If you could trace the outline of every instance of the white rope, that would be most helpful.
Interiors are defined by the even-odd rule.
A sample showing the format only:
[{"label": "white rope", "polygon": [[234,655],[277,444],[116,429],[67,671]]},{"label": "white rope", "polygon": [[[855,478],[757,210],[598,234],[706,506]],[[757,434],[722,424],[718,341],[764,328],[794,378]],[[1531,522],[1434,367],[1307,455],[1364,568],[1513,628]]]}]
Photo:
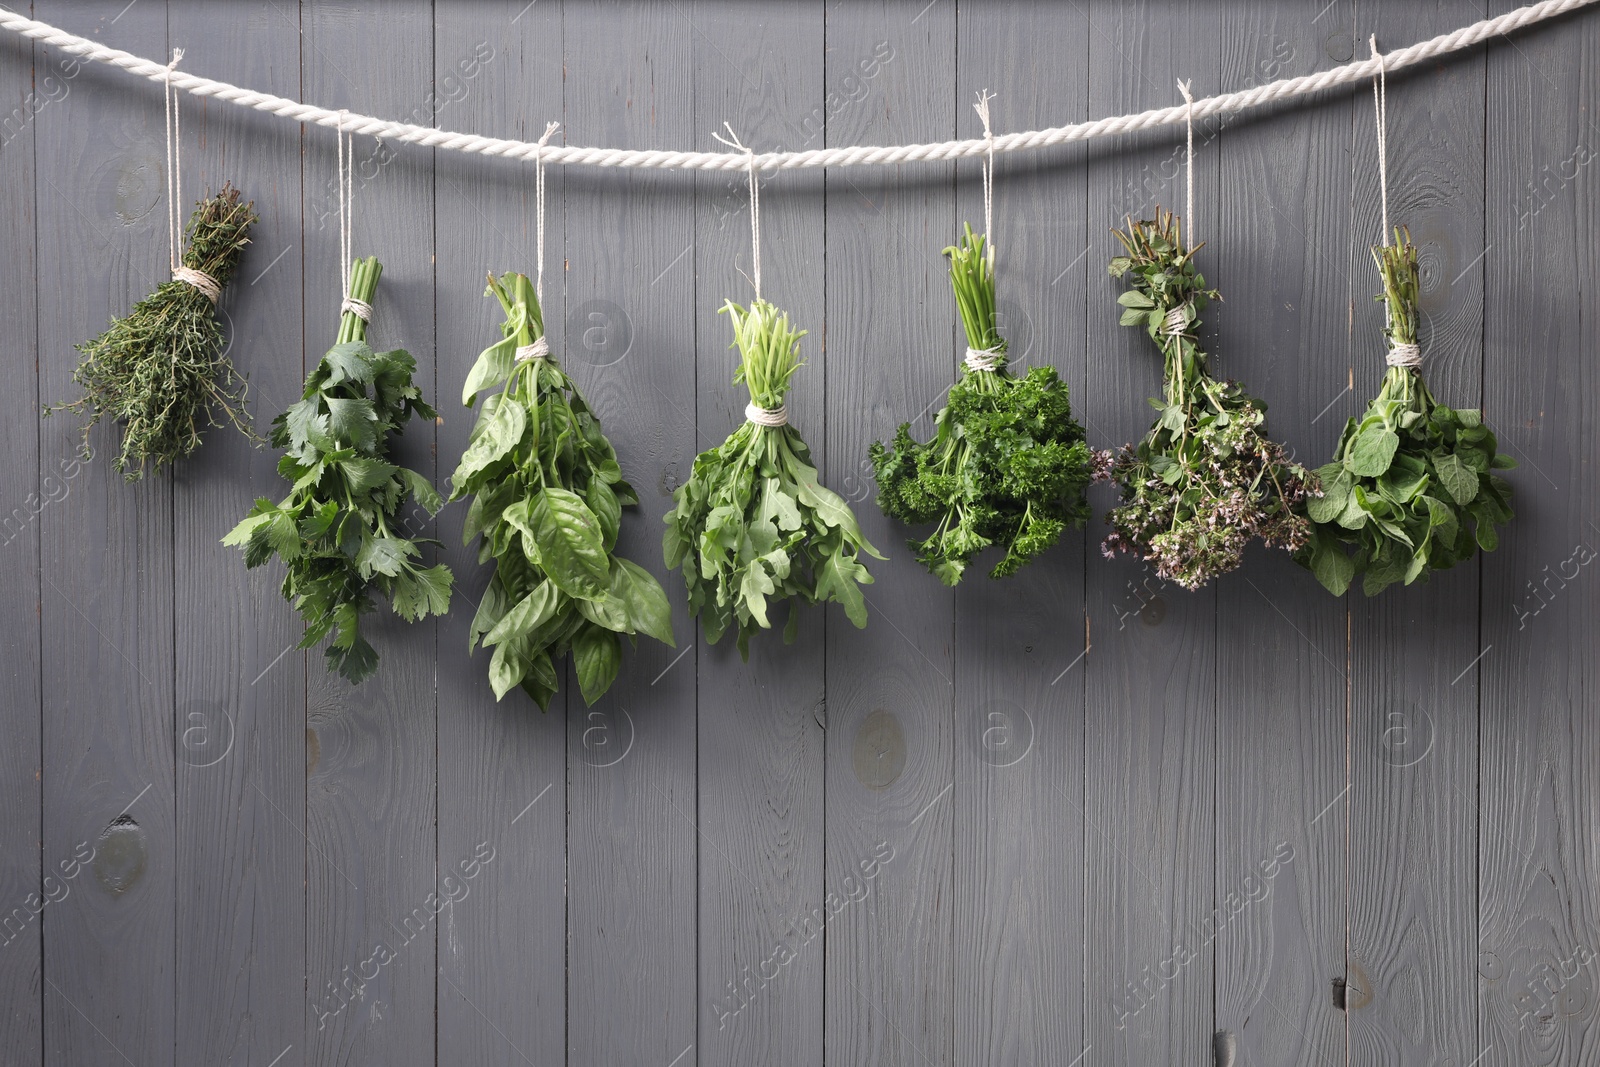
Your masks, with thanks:
[{"label": "white rope", "polygon": [[998,359],[1003,350],[999,347],[981,350],[968,347],[965,353],[964,362],[968,369],[975,371],[993,371],[997,369]]},{"label": "white rope", "polygon": [[173,279],[188,284],[197,289],[215,305],[220,299],[221,285],[205,272],[185,266],[180,262],[180,212],[179,208],[181,184],[181,115],[176,94],[171,85],[171,76],[183,55],[182,49],[174,49],[171,61],[164,68],[164,88],[170,271]]},{"label": "white rope", "polygon": [[546,359],[551,351],[546,337],[543,333],[530,344],[519,346],[515,349],[514,358],[519,363],[537,359]]},{"label": "white rope", "polygon": [[988,254],[991,270],[994,263],[993,212],[994,164],[994,138],[991,127],[989,101],[994,97],[985,89],[980,94],[975,108],[982,121],[985,142],[988,147],[985,162],[982,169],[982,183],[984,214],[984,233],[988,248]]},{"label": "white rope", "polygon": [[759,426],[773,428],[784,426],[788,424],[786,405],[781,403],[776,409],[764,409],[752,402],[745,408],[745,414],[748,421]]},{"label": "white rope", "polygon": [[338,206],[340,225],[340,242],[342,297],[340,311],[354,314],[365,323],[370,323],[374,308],[368,303],[353,297],[350,290],[353,253],[353,185],[354,159],[353,136],[347,146],[343,123],[345,113],[341,112],[341,120],[336,132],[338,151]]},{"label": "white rope", "polygon": [[1385,360],[1388,366],[1413,368],[1421,365],[1422,361],[1420,345],[1413,343],[1398,343],[1392,345],[1387,352]]},{"label": "white rope", "polygon": [[[1379,61],[1375,58],[1195,101],[1193,105],[1175,106],[1059,127],[1012,133],[992,138],[894,146],[862,146],[760,154],[633,150],[560,145],[541,152],[535,143],[474,135],[356,115],[349,116],[351,132],[384,140],[520,160],[538,157],[553,165],[729,171],[754,167],[761,170],[872,165],[941,161],[1044,148],[1207,118],[1364,81],[1378,73]],[[1382,64],[1393,73],[1593,4],[1600,0],[1542,0],[1387,54]],[[10,11],[0,10],[0,27],[45,45],[158,82],[168,78],[164,65],[68,33]],[[173,72],[169,82],[177,89],[302,122],[329,127],[339,126],[339,112],[201,77]]]},{"label": "white rope", "polygon": [[1187,129],[1186,150],[1186,207],[1185,214],[1181,222],[1183,236],[1187,238],[1187,246],[1194,249],[1194,167],[1193,123],[1192,119],[1194,104],[1190,91],[1190,81],[1178,82],[1178,87],[1185,101],[1185,120]]},{"label": "white rope", "polygon": [[1386,121],[1386,81],[1383,56],[1378,51],[1375,32],[1368,40],[1373,57],[1378,63],[1378,72],[1373,81],[1377,135],[1377,146],[1381,197],[1382,237],[1381,243],[1387,246],[1391,240],[1387,210]]},{"label": "white rope", "polygon": [[729,139],[713,133],[714,139],[745,152],[747,163],[752,241],[752,282],[756,301],[761,300],[761,284],[759,187],[754,152],[743,145],[726,120],[723,127],[728,131]]},{"label": "white rope", "polygon": [[1163,321],[1163,332],[1170,337],[1178,337],[1184,333],[1188,324],[1186,311],[1184,305],[1172,309],[1168,312]]}]

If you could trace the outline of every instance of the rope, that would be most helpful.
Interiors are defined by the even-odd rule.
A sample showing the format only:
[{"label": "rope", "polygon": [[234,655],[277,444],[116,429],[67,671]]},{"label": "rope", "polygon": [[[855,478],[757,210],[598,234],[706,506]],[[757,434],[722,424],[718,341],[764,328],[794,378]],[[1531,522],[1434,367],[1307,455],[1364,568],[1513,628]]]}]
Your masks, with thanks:
[{"label": "rope", "polygon": [[344,113],[341,111],[341,121],[336,133],[338,149],[338,208],[339,212],[342,295],[340,311],[354,314],[365,323],[370,323],[373,312],[371,304],[352,297],[350,289],[353,248],[353,183],[354,161],[353,136],[347,146],[343,123]]},{"label": "rope", "polygon": [[537,253],[536,276],[536,297],[543,312],[543,289],[545,234],[545,165],[543,153],[548,140],[559,127],[559,123],[552,121],[547,123],[544,133],[536,144],[535,165],[536,178],[535,182],[536,202],[536,237]]},{"label": "rope", "polygon": [[1420,366],[1422,362],[1421,350],[1419,345],[1414,343],[1398,343],[1391,346],[1385,357],[1386,364],[1391,367],[1403,367],[1412,368]]},{"label": "rope", "polygon": [[994,255],[993,224],[992,220],[994,177],[994,138],[991,127],[989,102],[993,97],[986,89],[980,93],[975,109],[982,121],[987,152],[986,158],[982,171],[982,183],[984,214],[984,232],[988,245],[988,253],[992,270]]},{"label": "rope", "polygon": [[171,61],[164,68],[164,88],[167,184],[170,271],[173,279],[188,284],[197,289],[215,305],[220,299],[221,285],[206,272],[183,265],[179,259],[180,231],[179,205],[181,184],[181,111],[171,83],[172,74],[183,55],[182,49],[174,49]]},{"label": "rope", "polygon": [[515,349],[514,358],[519,363],[548,357],[550,349],[547,339],[543,333],[529,345],[519,346]]},{"label": "rope", "polygon": [[1168,312],[1163,321],[1163,332],[1170,337],[1177,337],[1182,335],[1186,330],[1188,323],[1186,310],[1184,306],[1177,306]]},{"label": "rope", "polygon": [[[760,225],[759,202],[759,187],[754,153],[743,145],[728,123],[724,121],[724,128],[728,131],[729,139],[713,133],[714,139],[745,152],[747,163],[752,241],[752,282],[756,301],[761,299]],[[772,425],[784,425],[780,422]]]},{"label": "rope", "polygon": [[1187,244],[1191,248],[1195,247],[1193,239],[1194,223],[1194,178],[1193,171],[1194,153],[1192,116],[1195,102],[1190,94],[1190,81],[1178,82],[1178,87],[1185,101],[1185,120],[1187,129],[1186,152],[1186,208],[1182,223],[1184,233],[1188,238]]},{"label": "rope", "polygon": [[[764,170],[932,162],[1038,149],[1187,122],[1357,83],[1378,74],[1380,62],[1374,58],[1177,106],[985,139],[891,146],[858,146],[760,154],[714,153],[559,146],[541,151],[535,143],[474,135],[357,115],[349,116],[351,133],[454,151],[523,160],[536,157],[555,165],[727,171],[749,168]],[[151,81],[167,81],[176,89],[314,125],[338,127],[341,113],[207,78],[167,71],[164,65],[108,47],[10,11],[0,10],[0,27],[73,55],[104,63]],[[1381,62],[1388,72],[1396,72],[1588,6],[1600,0],[1542,0],[1390,53]]]},{"label": "rope", "polygon": [[1003,350],[999,347],[981,350],[967,347],[963,363],[972,371],[993,371],[997,368],[999,356]]},{"label": "rope", "polygon": [[782,427],[788,424],[786,405],[781,403],[776,409],[764,409],[752,402],[745,408],[745,414],[748,421],[758,426],[772,428]]},{"label": "rope", "polygon": [[1383,56],[1378,51],[1375,32],[1368,40],[1374,58],[1378,63],[1378,72],[1373,81],[1378,148],[1377,146],[1381,196],[1382,228],[1382,245],[1389,245],[1390,235],[1387,208],[1386,123],[1386,81]]}]

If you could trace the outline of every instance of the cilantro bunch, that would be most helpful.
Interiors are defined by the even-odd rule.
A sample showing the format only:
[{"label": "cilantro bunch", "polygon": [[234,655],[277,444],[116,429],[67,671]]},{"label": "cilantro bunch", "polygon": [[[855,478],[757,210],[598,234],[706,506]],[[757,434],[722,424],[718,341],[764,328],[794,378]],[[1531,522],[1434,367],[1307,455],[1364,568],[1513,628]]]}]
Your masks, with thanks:
[{"label": "cilantro bunch", "polygon": [[1350,419],[1339,441],[1333,462],[1319,469],[1323,495],[1308,500],[1306,510],[1314,525],[1312,539],[1297,556],[1333,594],[1343,594],[1357,574],[1363,575],[1363,590],[1370,597],[1397,580],[1407,584],[1473,556],[1475,546],[1491,552],[1498,544],[1497,525],[1512,518],[1510,485],[1491,470],[1515,467],[1515,460],[1497,452],[1497,440],[1475,409],[1452,409],[1435,401],[1416,366],[1419,280],[1417,251],[1401,228],[1394,244],[1372,249],[1382,280],[1389,351],[1414,354],[1387,369],[1380,391],[1360,420]]},{"label": "cilantro bunch", "polygon": [[876,441],[869,450],[879,488],[877,502],[885,514],[907,524],[937,523],[927,539],[908,541],[919,561],[948,585],[957,585],[975,554],[995,545],[1005,553],[990,571],[990,578],[1007,577],[1055,544],[1069,526],[1082,528],[1090,512],[1083,493],[1092,475],[1092,458],[1081,427],[1072,417],[1067,388],[1052,367],[1035,367],[1019,380],[1006,370],[1006,343],[996,326],[992,249],[967,224],[962,242],[943,251],[950,261],[951,283],[972,356],[967,361],[937,417],[934,438],[925,444],[912,439],[908,422],[900,425],[891,448]]},{"label": "cilantro bunch", "polygon": [[1220,294],[1207,288],[1193,262],[1197,248],[1185,250],[1173,214],[1158,211],[1156,219],[1134,223],[1117,235],[1128,255],[1113,258],[1108,269],[1113,277],[1129,277],[1132,287],[1120,296],[1122,325],[1144,327],[1164,357],[1164,397],[1149,401],[1161,414],[1140,444],[1124,446],[1112,461],[1111,475],[1121,486],[1122,503],[1107,516],[1114,531],[1103,540],[1103,553],[1130,552],[1152,563],[1160,577],[1192,590],[1238,566],[1248,541],[1258,537],[1268,546],[1297,552],[1310,537],[1310,523],[1298,509],[1313,483],[1306,469],[1289,461],[1284,447],[1265,435],[1265,405],[1233,382],[1210,378],[1196,336],[1201,311]]},{"label": "cilantro bunch", "polygon": [[[293,486],[288,496],[276,504],[262,497],[222,543],[244,549],[247,567],[255,568],[276,554],[288,566],[282,592],[304,619],[307,628],[298,648],[310,648],[332,634],[326,654],[330,667],[355,684],[374,673],[379,657],[360,632],[360,616],[374,610],[373,595],[389,601],[395,613],[409,622],[448,611],[453,576],[447,565],[422,566],[420,544],[437,542],[409,536],[399,512],[407,496],[432,515],[442,506],[439,495],[423,475],[387,461],[388,441],[414,414],[430,421],[437,417],[413,382],[415,359],[404,350],[375,353],[365,341],[366,323],[352,312],[344,311],[336,344],[323,356],[306,381],[302,399],[273,421],[272,445],[286,450],[277,469]],[[382,269],[374,256],[354,261],[351,278],[351,298],[370,304]]]},{"label": "cilantro bunch", "polygon": [[463,387],[462,402],[470,407],[479,393],[499,385],[501,391],[489,394],[452,479],[452,500],[472,495],[462,540],[480,537],[479,563],[494,561],[494,572],[469,629],[469,647],[494,647],[488,675],[498,700],[518,685],[544,710],[558,689],[557,661],[571,651],[584,701],[592,705],[612,685],[621,665],[621,636],[644,633],[673,646],[669,604],[660,585],[646,569],[614,554],[623,507],[639,501],[623,477],[615,452],[577,388],[553,358],[527,350],[544,336],[542,309],[528,277],[510,272],[497,280],[490,275],[486,295],[495,295],[506,316],[501,340],[481,352]]},{"label": "cilantro bunch", "polygon": [[[78,346],[83,358],[74,372],[74,381],[85,390],[81,399],[44,410],[71,410],[89,415],[83,430],[83,456],[89,457],[89,432],[107,415],[123,424],[119,466],[128,482],[142,478],[148,463],[156,470],[197,449],[203,429],[226,420],[257,441],[244,410],[245,386],[226,355],[224,331],[211,298],[190,283],[175,279],[161,283],[150,295],[137,302],[126,317],[113,319],[103,334]],[[198,203],[186,226],[182,265],[204,273],[225,287],[249,242],[249,229],[258,219],[251,202],[239,203],[240,191],[226,184],[221,192]]]},{"label": "cilantro bunch", "polygon": [[[859,554],[883,558],[865,538],[845,500],[820,485],[805,442],[786,419],[778,426],[746,421],[719,446],[697,455],[690,478],[675,491],[676,508],[665,518],[664,553],[668,567],[682,568],[692,615],[700,617],[708,642],[715,644],[730,626],[737,626],[740,654],[748,659],[749,636],[771,626],[769,601],[791,601],[784,640],[795,639],[799,603],[839,602],[857,628],[866,626],[866,603],[859,586],[873,582]],[[746,415],[778,421],[784,402],[794,371],[799,367],[798,344],[805,331],[792,331],[787,314],[759,298],[748,310],[729,300],[721,310],[731,316],[742,359],[734,380],[748,385],[752,403]]]}]

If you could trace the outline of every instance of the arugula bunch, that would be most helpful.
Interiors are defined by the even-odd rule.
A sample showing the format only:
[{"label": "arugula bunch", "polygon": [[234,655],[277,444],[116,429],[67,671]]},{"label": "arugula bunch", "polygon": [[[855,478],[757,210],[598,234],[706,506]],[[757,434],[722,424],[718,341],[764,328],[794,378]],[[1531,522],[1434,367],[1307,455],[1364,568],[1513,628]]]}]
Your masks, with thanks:
[{"label": "arugula bunch", "polygon": [[[83,456],[90,456],[89,435],[96,424],[107,415],[124,424],[118,465],[128,482],[141,479],[148,463],[156,470],[197,449],[203,428],[226,420],[257,442],[244,408],[246,386],[226,355],[224,331],[211,298],[190,283],[175,279],[160,284],[150,295],[137,302],[125,318],[113,318],[104,334],[77,346],[83,357],[73,376],[86,393],[81,399],[43,410],[71,410],[89,415],[83,430]],[[221,288],[231,279],[257,218],[252,202],[240,203],[240,191],[226,184],[221,192],[198,203],[186,226],[182,266],[205,273]]]},{"label": "arugula bunch", "polygon": [[1155,220],[1141,221],[1116,234],[1128,254],[1111,260],[1110,275],[1130,278],[1133,287],[1120,296],[1122,325],[1144,327],[1164,356],[1164,397],[1149,401],[1161,414],[1138,446],[1126,445],[1112,460],[1111,475],[1121,486],[1122,503],[1107,516],[1113,528],[1101,547],[1107,558],[1122,550],[1154,563],[1158,576],[1192,590],[1237,567],[1252,536],[1270,546],[1297,552],[1310,537],[1310,524],[1298,507],[1314,483],[1305,468],[1290,461],[1283,446],[1265,435],[1265,405],[1232,382],[1211,378],[1196,337],[1200,313],[1218,295],[1195,269],[1194,257],[1201,246],[1185,250],[1174,215],[1159,211]]},{"label": "arugula bunch", "polygon": [[1051,366],[1035,367],[1019,380],[1006,370],[1006,344],[996,325],[992,248],[967,225],[962,243],[943,249],[950,261],[951,283],[971,352],[938,415],[933,439],[925,444],[911,438],[909,422],[900,425],[891,448],[876,441],[869,450],[879,488],[877,503],[887,515],[907,524],[938,523],[930,537],[907,542],[922,563],[948,586],[958,584],[973,556],[993,545],[1006,552],[990,571],[990,578],[1007,577],[1055,544],[1069,526],[1082,528],[1090,512],[1083,492],[1092,475],[1092,458],[1081,427],[1072,417],[1067,388]]},{"label": "arugula bunch", "polygon": [[452,480],[452,500],[472,495],[463,533],[465,543],[481,536],[479,563],[495,562],[495,570],[469,629],[469,651],[480,641],[494,648],[488,675],[498,700],[518,685],[544,710],[559,687],[555,663],[571,651],[584,700],[591,705],[612,685],[621,665],[621,635],[644,633],[673,646],[670,608],[659,582],[641,566],[614,554],[623,506],[639,503],[596,416],[556,361],[529,348],[544,337],[542,311],[533,286],[524,274],[508,273],[498,280],[490,275],[486,295],[494,294],[504,310],[503,339],[481,352],[463,387],[463,403],[471,407],[478,394],[498,385],[501,390],[488,396]]},{"label": "arugula bunch", "polygon": [[[859,586],[873,582],[859,554],[884,559],[865,538],[847,502],[820,484],[805,442],[780,413],[793,375],[801,363],[797,349],[805,331],[793,331],[786,313],[760,298],[747,309],[729,300],[720,311],[730,314],[742,360],[733,380],[748,385],[751,401],[746,420],[723,444],[696,457],[690,478],[675,491],[676,508],[665,517],[664,552],[668,567],[682,568],[692,615],[700,617],[708,642],[715,644],[730,626],[737,626],[739,651],[747,660],[749,636],[770,626],[769,601],[791,601],[784,640],[796,637],[799,603],[839,602],[857,628],[866,626],[866,603]],[[761,417],[779,425],[757,424]]]},{"label": "arugula bunch", "polygon": [[[422,566],[419,545],[438,542],[409,536],[399,511],[407,496],[432,516],[442,506],[439,494],[423,475],[387,461],[388,441],[414,414],[429,421],[437,417],[412,380],[417,363],[405,350],[375,353],[365,341],[366,323],[350,310],[342,313],[337,341],[307,378],[302,399],[273,421],[272,445],[286,450],[277,467],[293,489],[279,504],[262,497],[222,543],[244,549],[247,567],[255,568],[276,554],[288,566],[282,592],[304,619],[307,629],[298,647],[308,649],[332,634],[326,654],[330,667],[355,684],[374,673],[379,655],[360,633],[360,616],[374,610],[373,594],[389,601],[395,613],[409,622],[447,612],[454,577],[447,565]],[[370,304],[382,269],[374,256],[352,264],[351,297]]]},{"label": "arugula bunch", "polygon": [[1515,460],[1497,452],[1497,440],[1476,409],[1451,409],[1435,402],[1417,367],[1419,274],[1417,252],[1404,229],[1396,229],[1396,243],[1372,249],[1385,289],[1376,299],[1386,304],[1386,335],[1392,353],[1402,354],[1387,370],[1380,391],[1360,420],[1350,419],[1340,439],[1333,462],[1318,469],[1323,495],[1310,499],[1305,507],[1314,525],[1313,537],[1297,556],[1333,594],[1342,595],[1358,573],[1363,576],[1363,591],[1370,597],[1397,580],[1407,584],[1471,557],[1476,546],[1490,552],[1499,545],[1496,525],[1511,520],[1511,487],[1491,470],[1515,467]]}]

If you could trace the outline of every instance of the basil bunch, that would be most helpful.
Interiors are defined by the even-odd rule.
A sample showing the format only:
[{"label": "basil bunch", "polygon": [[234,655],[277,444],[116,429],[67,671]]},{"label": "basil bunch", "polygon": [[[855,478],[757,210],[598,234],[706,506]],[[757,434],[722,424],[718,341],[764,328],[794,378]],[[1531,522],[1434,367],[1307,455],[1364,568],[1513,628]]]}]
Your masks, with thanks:
[{"label": "basil bunch", "polygon": [[506,314],[502,339],[480,354],[463,387],[463,404],[471,406],[479,393],[499,384],[501,391],[488,395],[452,481],[452,500],[472,495],[463,533],[465,543],[481,536],[479,563],[493,560],[496,568],[469,629],[469,652],[480,641],[494,648],[488,676],[498,699],[519,685],[544,710],[558,689],[556,662],[571,651],[584,701],[592,705],[613,683],[621,663],[621,635],[644,633],[673,646],[669,604],[659,582],[640,565],[614,555],[623,506],[639,503],[634,491],[624,479],[615,452],[577,388],[551,356],[534,354],[519,359],[517,350],[544,338],[542,310],[527,276],[509,272],[499,280],[489,277],[487,294],[495,295]]},{"label": "basil bunch", "polygon": [[1435,401],[1416,366],[1419,280],[1417,252],[1404,229],[1396,230],[1396,244],[1373,249],[1385,290],[1376,298],[1386,304],[1386,334],[1392,352],[1413,353],[1387,370],[1378,395],[1360,419],[1350,419],[1339,441],[1334,461],[1318,469],[1323,495],[1309,499],[1305,508],[1315,527],[1310,542],[1297,556],[1329,591],[1342,596],[1358,573],[1368,596],[1399,580],[1406,585],[1471,557],[1476,546],[1490,552],[1498,545],[1497,525],[1511,520],[1511,486],[1491,470],[1515,467],[1513,458],[1497,453],[1497,440],[1475,409],[1452,409]]},{"label": "basil bunch", "polygon": [[1091,456],[1082,428],[1072,417],[1067,388],[1052,367],[1035,367],[1021,380],[1006,371],[1006,343],[997,329],[992,249],[967,224],[963,241],[942,253],[950,260],[951,283],[972,356],[966,362],[937,418],[934,439],[924,444],[911,439],[909,423],[901,423],[891,449],[876,441],[869,451],[879,489],[877,502],[886,515],[908,524],[938,523],[930,537],[908,542],[920,561],[947,585],[957,585],[973,557],[989,546],[1002,547],[1004,555],[989,572],[992,579],[1011,575],[1056,543],[1068,527],[1082,528],[1090,512],[1083,493],[1092,475]]},{"label": "basil bunch", "polygon": [[839,602],[857,628],[866,626],[866,603],[859,586],[873,582],[859,554],[883,558],[864,537],[847,502],[820,484],[806,444],[782,413],[791,378],[799,366],[798,345],[805,332],[791,330],[787,314],[759,298],[748,310],[729,300],[721,310],[731,316],[742,359],[734,380],[748,385],[752,403],[746,415],[767,419],[775,425],[746,421],[721,445],[697,455],[690,478],[675,491],[676,508],[665,518],[664,553],[668,567],[682,568],[692,615],[700,617],[708,642],[715,644],[730,626],[737,626],[740,654],[748,659],[749,636],[770,626],[769,601],[791,601],[784,640],[796,637],[799,603]]},{"label": "basil bunch", "polygon": [[[247,567],[255,568],[276,554],[288,565],[282,592],[303,617],[307,628],[298,648],[310,648],[332,633],[326,654],[330,668],[357,684],[376,671],[378,654],[360,633],[360,616],[373,610],[372,593],[389,600],[395,612],[409,622],[448,611],[453,576],[447,565],[421,566],[419,544],[438,542],[407,536],[399,509],[408,496],[431,515],[442,506],[439,495],[423,475],[387,462],[388,438],[414,415],[430,421],[437,417],[413,382],[415,359],[403,350],[375,353],[365,341],[366,323],[352,312],[344,311],[336,344],[324,355],[306,381],[302,399],[273,421],[272,445],[286,450],[277,469],[294,487],[277,505],[262,497],[222,543],[244,549]],[[370,304],[382,269],[375,257],[354,262],[351,279],[351,298]]]},{"label": "basil bunch", "polygon": [[1195,335],[1201,310],[1219,293],[1208,288],[1193,264],[1198,247],[1185,250],[1173,214],[1159,211],[1156,219],[1129,224],[1128,232],[1116,232],[1127,253],[1110,261],[1111,276],[1130,278],[1132,287],[1120,296],[1122,326],[1143,327],[1164,354],[1164,398],[1149,401],[1161,415],[1138,446],[1125,446],[1113,459],[1111,474],[1121,486],[1122,503],[1107,516],[1113,529],[1101,549],[1109,559],[1119,551],[1131,552],[1154,564],[1158,576],[1192,590],[1239,566],[1250,538],[1259,537],[1267,546],[1297,551],[1310,535],[1310,524],[1299,509],[1312,481],[1306,469],[1290,461],[1283,446],[1265,436],[1265,404],[1232,382],[1211,378]]}]

